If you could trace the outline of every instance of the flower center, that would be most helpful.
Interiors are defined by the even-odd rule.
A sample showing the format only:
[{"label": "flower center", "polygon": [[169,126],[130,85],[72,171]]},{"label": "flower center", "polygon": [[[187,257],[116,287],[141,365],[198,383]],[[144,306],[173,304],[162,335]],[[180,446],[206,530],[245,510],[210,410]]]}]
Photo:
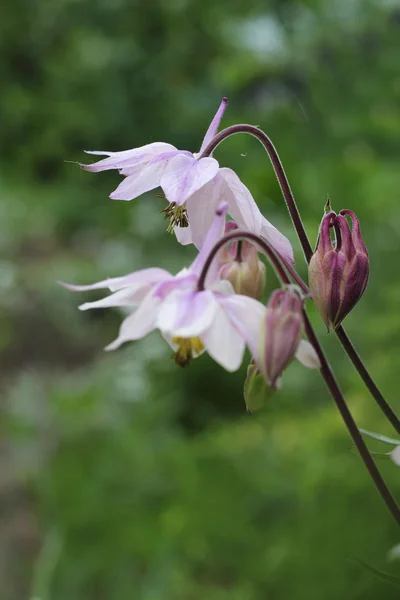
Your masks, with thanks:
[{"label": "flower center", "polygon": [[178,349],[173,355],[176,364],[182,367],[189,366],[193,358],[197,358],[205,348],[200,338],[196,337],[186,338],[178,337],[174,337],[172,340],[173,343],[178,345]]},{"label": "flower center", "polygon": [[161,211],[164,213],[164,220],[170,219],[170,222],[167,228],[167,232],[172,233],[176,225],[185,228],[189,226],[189,223],[187,215],[187,210],[185,204],[182,206],[177,206],[175,202],[172,202],[165,208]]}]

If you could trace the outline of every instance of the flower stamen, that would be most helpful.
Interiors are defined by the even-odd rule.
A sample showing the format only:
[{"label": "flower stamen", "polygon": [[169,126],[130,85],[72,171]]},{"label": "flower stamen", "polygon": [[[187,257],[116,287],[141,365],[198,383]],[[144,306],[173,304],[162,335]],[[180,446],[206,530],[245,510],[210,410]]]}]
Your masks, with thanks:
[{"label": "flower stamen", "polygon": [[179,226],[186,229],[189,225],[189,221],[188,221],[186,205],[178,206],[174,201],[161,211],[164,213],[164,220],[170,219],[170,222],[167,228],[167,232],[173,233],[175,227]]}]

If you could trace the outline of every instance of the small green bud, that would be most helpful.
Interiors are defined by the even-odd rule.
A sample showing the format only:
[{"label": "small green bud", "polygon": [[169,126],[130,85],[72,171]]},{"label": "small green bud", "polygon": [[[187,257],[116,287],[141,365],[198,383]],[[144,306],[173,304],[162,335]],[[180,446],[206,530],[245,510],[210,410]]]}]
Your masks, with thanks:
[{"label": "small green bud", "polygon": [[244,388],[243,392],[247,411],[250,414],[265,407],[274,394],[276,390],[266,385],[264,377],[261,372],[253,362],[251,362],[248,367],[247,372],[247,376],[244,384]]}]

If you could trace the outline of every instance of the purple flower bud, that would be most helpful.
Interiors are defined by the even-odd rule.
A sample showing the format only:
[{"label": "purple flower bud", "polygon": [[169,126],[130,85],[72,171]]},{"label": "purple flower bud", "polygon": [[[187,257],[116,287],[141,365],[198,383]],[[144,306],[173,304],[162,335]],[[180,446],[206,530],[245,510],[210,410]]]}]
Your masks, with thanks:
[{"label": "purple flower bud", "polygon": [[[322,219],[316,250],[309,264],[309,284],[313,299],[328,328],[336,329],[362,296],[367,284],[369,275],[369,264],[368,253],[362,239],[358,220],[355,214],[349,210],[343,210],[337,215],[332,210]],[[334,244],[331,239],[330,228],[334,229],[336,240]],[[344,215],[350,216],[352,223],[351,230]]]},{"label": "purple flower bud", "polygon": [[[232,242],[229,247],[226,247],[221,250],[219,260],[220,264],[219,277],[230,282],[237,294],[245,295],[260,300],[265,284],[265,266],[259,258],[258,252],[255,246],[249,242],[244,240]],[[233,221],[226,224],[225,232],[231,231],[238,227]]]},{"label": "purple flower bud", "polygon": [[278,387],[279,378],[285,368],[295,355],[301,339],[304,327],[302,309],[302,300],[298,291],[292,288],[274,291],[268,303],[264,327],[262,334],[259,361],[266,383],[274,389]]}]

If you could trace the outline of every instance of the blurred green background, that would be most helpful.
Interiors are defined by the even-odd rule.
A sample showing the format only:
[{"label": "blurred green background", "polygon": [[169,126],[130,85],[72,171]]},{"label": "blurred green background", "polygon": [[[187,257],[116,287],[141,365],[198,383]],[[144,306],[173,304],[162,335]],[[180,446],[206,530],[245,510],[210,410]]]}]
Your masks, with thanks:
[{"label": "blurred green background", "polygon": [[[0,600],[293,600],[398,600],[400,590],[376,578],[357,561],[397,574],[400,563],[386,561],[389,549],[400,541],[400,535],[369,479],[318,374],[293,363],[284,375],[284,386],[262,413],[246,416],[242,394],[246,366],[230,376],[205,355],[186,370],[178,370],[158,333],[109,355],[101,349],[115,337],[122,317],[116,310],[80,313],[76,306],[84,299],[57,286],[56,279],[84,283],[158,264],[174,272],[192,260],[194,248],[180,247],[167,232],[160,212],[164,205],[154,191],[130,203],[107,199],[121,179],[115,171],[92,175],[67,162],[85,159],[83,149],[121,150],[161,140],[196,152],[223,94],[231,100],[222,125],[246,121],[266,129],[278,148],[313,243],[328,194],[335,209],[350,208],[358,214],[371,258],[371,279],[366,295],[345,322],[349,333],[392,405],[400,411],[399,389],[400,285],[398,262],[400,223],[400,49],[400,4],[395,0],[229,0],[13,0],[0,7],[0,189],[0,413]],[[271,221],[289,236],[295,247],[298,269],[305,275],[304,263],[270,165],[257,140],[238,135],[217,148],[216,159],[237,171]],[[392,435],[333,336],[326,336],[321,322],[312,315],[360,426]],[[400,495],[399,472],[391,462],[378,462],[394,490]],[[277,284],[271,271],[267,291]]]}]

